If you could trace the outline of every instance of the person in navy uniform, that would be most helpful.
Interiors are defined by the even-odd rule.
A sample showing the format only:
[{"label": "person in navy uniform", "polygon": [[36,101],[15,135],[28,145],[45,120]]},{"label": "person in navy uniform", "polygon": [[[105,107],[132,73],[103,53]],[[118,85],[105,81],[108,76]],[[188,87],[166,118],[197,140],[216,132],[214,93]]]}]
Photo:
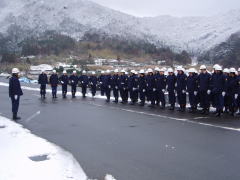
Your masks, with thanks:
[{"label": "person in navy uniform", "polygon": [[89,84],[89,76],[88,78],[87,74],[85,70],[81,73],[83,74],[79,77],[80,84],[81,82],[82,92],[83,98],[86,98],[87,88]]},{"label": "person in navy uniform", "polygon": [[130,95],[131,103],[129,104],[134,105],[138,102],[138,79],[137,72],[135,70],[131,70],[131,74],[129,78],[128,85],[128,87]]},{"label": "person in navy uniform", "polygon": [[147,86],[146,85],[147,83],[145,74],[144,70],[140,70],[139,75],[138,81],[139,89],[139,90],[140,106],[144,106],[145,105],[146,97]]},{"label": "person in navy uniform", "polygon": [[209,114],[211,91],[210,84],[212,76],[207,72],[207,69],[205,65],[201,65],[203,66],[200,66],[200,71],[201,71],[199,75],[198,76],[198,93],[200,102],[200,106],[203,108],[201,114]]},{"label": "person in navy uniform", "polygon": [[65,70],[64,69],[63,74],[60,78],[60,82],[62,86],[62,97],[65,99],[67,95],[68,88],[69,78],[67,74],[67,71]]},{"label": "person in navy uniform", "polygon": [[235,68],[230,68],[229,71],[229,76],[227,80],[227,88],[226,92],[228,95],[229,104],[228,102],[229,107],[230,115],[235,116],[235,112],[237,111],[237,103],[238,93],[239,85],[239,81],[237,77],[237,72]]},{"label": "person in navy uniform", "polygon": [[103,81],[105,75],[105,71],[101,71],[101,74],[98,78],[99,85],[101,94],[101,96],[104,96],[105,94],[104,88]]},{"label": "person in navy uniform", "polygon": [[128,76],[126,74],[125,70],[121,70],[121,74],[119,78],[119,83],[120,95],[122,100],[121,102],[122,104],[126,104],[128,101]]},{"label": "person in navy uniform", "polygon": [[114,70],[114,75],[112,77],[112,81],[111,85],[112,83],[113,95],[115,99],[113,102],[116,103],[118,103],[119,95],[119,80],[120,82],[119,74],[119,70],[117,69]]},{"label": "person in navy uniform", "polygon": [[227,89],[226,90],[226,94],[224,98],[224,113],[228,114],[229,112],[230,105],[231,101],[231,99],[229,95],[228,88],[229,90],[228,86],[229,88],[229,82],[231,81],[227,80],[230,78],[230,72],[228,68],[224,68],[223,73],[224,76],[226,81],[225,80],[225,85]]},{"label": "person in navy uniform", "polygon": [[215,70],[216,70],[216,72],[215,76],[212,76],[211,83],[211,91],[214,99],[213,99],[216,106],[216,117],[220,117],[222,112],[223,112],[224,102],[224,97],[226,94],[226,83],[225,85],[226,80],[224,76],[222,71],[222,67],[221,66],[217,66]]},{"label": "person in navy uniform", "polygon": [[13,120],[15,120],[16,121],[22,119],[17,115],[18,113],[20,99],[20,95],[21,97],[23,94],[19,80],[19,70],[17,68],[13,68],[12,71],[12,76],[9,81],[9,97],[11,98],[12,106]]},{"label": "person in navy uniform", "polygon": [[56,70],[53,70],[53,73],[50,77],[49,82],[51,86],[52,90],[52,98],[55,99],[57,98],[57,89],[59,82],[59,80]]},{"label": "person in navy uniform", "polygon": [[184,69],[182,67],[178,67],[177,70],[178,74],[177,75],[177,84],[176,88],[178,101],[180,107],[179,110],[180,112],[184,112],[186,109],[186,93],[187,77],[185,73],[184,74]]},{"label": "person in navy uniform", "polygon": [[165,97],[166,83],[167,79],[164,73],[165,73],[165,71],[162,67],[162,69],[156,68],[157,72],[155,75],[156,87],[157,90],[156,91],[155,98],[156,96],[156,105],[160,106],[159,105],[161,102],[161,109],[165,109],[166,102]]},{"label": "person in navy uniform", "polygon": [[92,96],[93,97],[95,97],[97,88],[98,80],[97,76],[96,78],[96,73],[94,72],[92,72],[92,74],[89,79],[90,85]]},{"label": "person in navy uniform", "polygon": [[175,109],[176,99],[176,93],[175,95],[176,87],[176,83],[177,79],[172,68],[169,68],[168,71],[167,81],[166,83],[167,87],[166,88],[168,92],[168,97],[170,106],[169,110],[173,110]]},{"label": "person in navy uniform", "polygon": [[237,110],[235,111],[238,111],[237,115],[240,115],[240,69],[239,67],[237,74],[237,81],[238,85],[237,94],[234,96],[236,96],[235,99],[236,97],[237,106]]},{"label": "person in navy uniform", "polygon": [[46,97],[46,86],[48,83],[48,79],[47,75],[44,70],[43,70],[41,74],[39,75],[38,80],[38,84],[40,84],[40,94],[42,99],[45,99]]},{"label": "person in navy uniform", "polygon": [[104,75],[103,83],[104,87],[107,100],[106,101],[108,104],[110,101],[111,94],[112,82],[112,78],[110,70],[107,70],[106,73],[105,77]]},{"label": "person in navy uniform", "polygon": [[188,71],[189,74],[187,78],[187,91],[189,95],[189,101],[190,105],[189,112],[193,112],[192,113],[197,111],[198,97],[197,99],[198,91],[197,93],[198,89],[198,77],[196,73],[196,70],[194,68],[190,68]]},{"label": "person in navy uniform", "polygon": [[77,87],[79,79],[77,75],[77,71],[74,70],[72,74],[69,78],[69,83],[71,86],[72,98],[76,98]]},{"label": "person in navy uniform", "polygon": [[147,82],[146,87],[147,85],[147,101],[149,101],[152,103],[149,106],[149,107],[154,108],[155,106],[155,96],[154,92],[158,89],[156,89],[156,84],[155,77],[153,73],[153,70],[152,69],[148,69],[147,72],[148,74],[146,78]]}]

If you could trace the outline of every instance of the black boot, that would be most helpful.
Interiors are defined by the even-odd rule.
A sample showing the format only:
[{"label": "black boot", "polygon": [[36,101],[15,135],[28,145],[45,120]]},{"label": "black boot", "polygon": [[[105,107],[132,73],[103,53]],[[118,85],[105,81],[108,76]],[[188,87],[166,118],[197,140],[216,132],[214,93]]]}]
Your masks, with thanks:
[{"label": "black boot", "polygon": [[13,113],[13,120],[16,121],[21,119],[21,118],[17,116],[17,113]]}]

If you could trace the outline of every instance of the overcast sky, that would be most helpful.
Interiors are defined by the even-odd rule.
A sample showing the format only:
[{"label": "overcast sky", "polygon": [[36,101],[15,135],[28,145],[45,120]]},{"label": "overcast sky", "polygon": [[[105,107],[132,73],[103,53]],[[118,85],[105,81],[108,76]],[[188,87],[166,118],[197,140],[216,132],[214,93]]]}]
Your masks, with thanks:
[{"label": "overcast sky", "polygon": [[217,14],[221,12],[226,12],[232,9],[240,9],[240,0],[91,0],[105,6],[124,12],[130,14],[137,16],[153,16],[164,15],[181,16],[179,17],[186,16],[207,16]]}]

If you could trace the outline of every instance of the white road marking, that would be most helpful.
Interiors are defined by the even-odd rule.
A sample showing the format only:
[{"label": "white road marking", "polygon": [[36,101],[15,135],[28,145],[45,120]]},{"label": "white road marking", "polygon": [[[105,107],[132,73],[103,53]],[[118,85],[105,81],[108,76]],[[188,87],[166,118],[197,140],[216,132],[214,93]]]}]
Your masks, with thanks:
[{"label": "white road marking", "polygon": [[[159,114],[148,113],[144,112],[131,110],[122,108],[109,107],[109,108],[113,109],[120,110],[127,112],[138,114],[141,114],[149,116],[164,118],[174,120],[176,121],[180,121],[188,123],[200,125],[205,126],[221,129],[227,130],[240,132],[240,128],[235,128],[223,126],[211,124],[209,123],[204,123],[193,121],[189,119],[175,118],[175,117],[159,115]],[[91,104],[98,107],[108,107],[108,106],[101,105],[94,103],[89,103]]]},{"label": "white road marking", "polygon": [[39,115],[40,115],[40,113],[42,112],[38,111],[35,113],[27,119],[24,121],[29,122]]}]

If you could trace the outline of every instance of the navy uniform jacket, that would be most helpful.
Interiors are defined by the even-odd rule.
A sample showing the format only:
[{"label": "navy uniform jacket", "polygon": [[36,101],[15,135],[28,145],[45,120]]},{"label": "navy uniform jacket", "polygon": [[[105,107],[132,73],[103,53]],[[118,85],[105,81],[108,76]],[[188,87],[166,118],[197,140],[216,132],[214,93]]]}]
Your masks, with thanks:
[{"label": "navy uniform jacket", "polygon": [[198,83],[199,91],[205,91],[210,90],[210,88],[211,78],[212,78],[210,74],[209,73],[205,73],[204,75],[204,73],[200,73],[198,76]]},{"label": "navy uniform jacket", "polygon": [[49,84],[48,83],[48,78],[46,74],[40,74],[38,80],[38,84],[43,85]]},{"label": "navy uniform jacket", "polygon": [[112,76],[110,75],[105,75],[103,80],[103,84],[104,88],[111,88],[112,86]]},{"label": "navy uniform jacket", "polygon": [[195,74],[191,75],[193,76],[188,76],[187,81],[187,91],[189,92],[193,92],[198,90],[198,80],[197,82],[198,76]]},{"label": "navy uniform jacket", "polygon": [[133,90],[133,88],[138,88],[138,77],[136,75],[132,75],[129,77],[128,86],[129,90]]},{"label": "navy uniform jacket", "polygon": [[87,86],[89,82],[89,77],[87,75],[83,75],[79,77],[79,81],[80,81],[82,85]]},{"label": "navy uniform jacket", "polygon": [[139,89],[140,91],[145,90],[146,90],[147,86],[146,85],[147,83],[146,76],[139,76],[138,81]]},{"label": "navy uniform jacket", "polygon": [[58,75],[56,74],[52,74],[50,77],[49,83],[50,83],[52,87],[58,86],[59,80]]},{"label": "navy uniform jacket", "polygon": [[161,90],[166,89],[166,82],[167,80],[165,75],[162,75],[159,74],[155,75],[156,86],[157,90]]},{"label": "navy uniform jacket", "polygon": [[237,77],[238,76],[231,77],[230,75],[227,79],[227,87],[226,85],[227,90],[226,90],[228,94],[238,94],[239,85],[238,81],[239,81]]},{"label": "navy uniform jacket", "polygon": [[187,80],[187,76],[184,74],[178,74],[177,77],[177,85],[176,90],[179,91],[186,90]]},{"label": "navy uniform jacket", "polygon": [[102,85],[103,84],[104,76],[106,75],[100,75],[98,78],[98,82]]},{"label": "navy uniform jacket", "polygon": [[176,83],[177,79],[175,75],[175,74],[171,75],[168,75],[167,78],[167,82],[166,80],[167,86],[167,90],[170,91],[174,91],[176,87]]},{"label": "navy uniform jacket", "polygon": [[113,75],[112,77],[112,81],[111,85],[112,83],[112,88],[118,89],[119,87],[119,82],[120,80],[119,75]]},{"label": "navy uniform jacket", "polygon": [[89,80],[90,84],[96,86],[98,82],[98,78],[95,76],[90,76]]},{"label": "navy uniform jacket", "polygon": [[226,86],[225,82],[226,82],[225,76],[221,73],[217,74],[216,73],[213,77],[212,75],[211,84],[211,89],[213,93],[220,93],[226,90]]},{"label": "navy uniform jacket", "polygon": [[126,90],[128,87],[128,76],[126,75],[121,75],[119,78],[119,88],[121,89],[125,88]]},{"label": "navy uniform jacket", "polygon": [[63,85],[67,85],[69,81],[69,79],[67,75],[62,75],[60,78],[61,84]]},{"label": "navy uniform jacket", "polygon": [[78,83],[79,79],[77,75],[71,75],[69,79],[70,84],[76,86]]},{"label": "navy uniform jacket", "polygon": [[155,88],[156,88],[156,84],[154,75],[149,75],[146,77],[147,83],[147,89],[148,91],[152,91],[154,87]]},{"label": "navy uniform jacket", "polygon": [[12,97],[16,95],[20,96],[24,95],[23,94],[20,83],[18,77],[14,76],[12,76],[9,81],[9,97]]}]

